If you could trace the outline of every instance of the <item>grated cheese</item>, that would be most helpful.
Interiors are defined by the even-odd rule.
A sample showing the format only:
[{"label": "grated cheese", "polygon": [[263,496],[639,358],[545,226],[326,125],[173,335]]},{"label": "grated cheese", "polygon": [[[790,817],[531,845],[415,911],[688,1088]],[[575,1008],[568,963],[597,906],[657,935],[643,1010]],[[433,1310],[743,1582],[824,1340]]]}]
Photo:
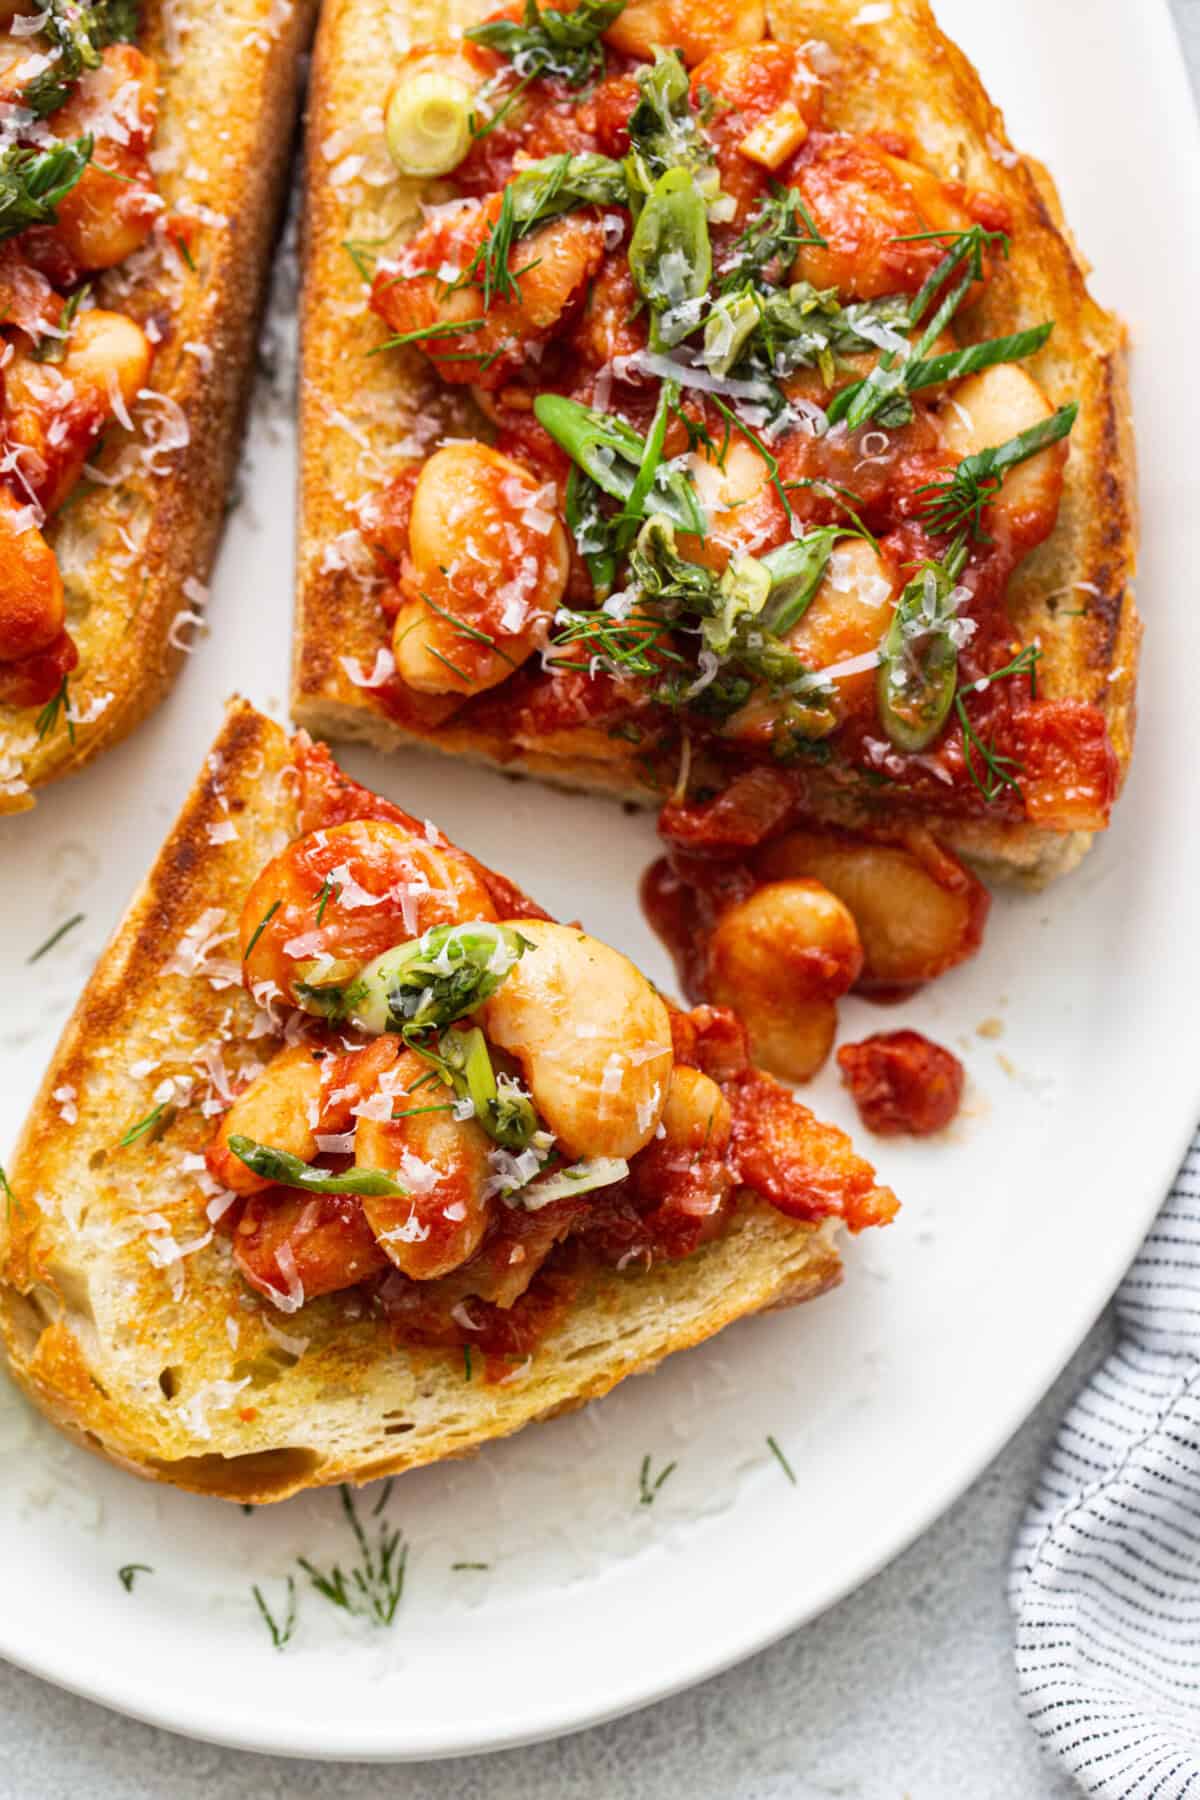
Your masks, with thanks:
[{"label": "grated cheese", "polygon": [[361,664],[357,658],[346,656],[339,657],[339,662],[347,677],[354,686],[365,689],[381,688],[395,673],[395,663],[392,651],[382,646],[377,652],[374,665],[369,673],[364,673]]},{"label": "grated cheese", "polygon": [[291,1246],[285,1241],[278,1246],[275,1258],[277,1268],[286,1285],[286,1291],[282,1293],[272,1286],[269,1290],[269,1299],[281,1311],[291,1314],[299,1310],[305,1301],[305,1291],[300,1278]]},{"label": "grated cheese", "polygon": [[318,1151],[323,1154],[349,1154],[354,1152],[356,1137],[356,1129],[340,1133],[315,1133],[315,1141]]},{"label": "grated cheese", "polygon": [[289,1354],[298,1359],[303,1356],[311,1341],[309,1337],[297,1337],[286,1334],[264,1316],[261,1321],[267,1336]]},{"label": "grated cheese", "polygon": [[196,1437],[206,1441],[212,1438],[212,1430],[208,1417],[209,1411],[215,1408],[224,1410],[231,1406],[235,1397],[250,1384],[250,1375],[236,1380],[215,1380],[202,1384],[188,1400],[177,1408],[180,1417]]}]

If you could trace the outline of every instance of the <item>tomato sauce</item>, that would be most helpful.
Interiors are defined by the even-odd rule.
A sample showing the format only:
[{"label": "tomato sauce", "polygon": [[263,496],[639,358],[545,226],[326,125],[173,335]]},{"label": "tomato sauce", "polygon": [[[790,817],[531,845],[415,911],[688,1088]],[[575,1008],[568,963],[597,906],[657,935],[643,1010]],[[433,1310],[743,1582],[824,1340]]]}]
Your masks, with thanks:
[{"label": "tomato sauce", "polygon": [[[397,721],[427,734],[449,720],[524,749],[570,756],[569,734],[600,730],[614,737],[614,761],[632,760],[616,739],[636,744],[642,777],[669,793],[686,756],[695,790],[736,784],[747,770],[786,771],[802,788],[806,763],[879,798],[897,818],[1023,820],[1054,830],[1103,829],[1114,801],[1117,771],[1101,707],[1042,697],[1028,668],[1003,674],[1023,649],[1008,616],[1007,591],[1016,563],[1053,528],[1054,519],[1013,517],[993,527],[974,536],[963,573],[958,698],[936,740],[919,754],[898,750],[878,717],[870,678],[844,684],[845,706],[826,737],[782,749],[747,735],[734,741],[702,704],[667,704],[653,675],[617,680],[599,665],[567,670],[536,657],[490,691],[473,697],[414,695],[396,679],[376,691],[378,703]],[[824,245],[800,244],[792,267],[775,275],[838,289],[841,300],[913,294],[932,276],[955,233],[977,225],[994,234],[1014,229],[1007,203],[921,168],[921,148],[895,132],[858,136],[826,129],[820,88],[797,48],[769,41],[709,55],[691,71],[691,103],[737,215],[710,228],[718,273],[772,180],[800,195]],[[792,428],[771,444],[775,478],[738,497],[704,537],[686,541],[684,553],[719,573],[734,546],[760,556],[810,527],[861,521],[899,581],[946,553],[947,539],[929,528],[930,491],[955,465],[943,444],[940,391],[914,393],[909,422],[817,431]],[[470,339],[442,338],[427,353],[446,379],[482,383],[497,447],[562,488],[570,465],[532,412],[538,394],[555,393],[622,416],[642,435],[649,431],[661,384],[637,362],[646,347],[648,316],[628,269],[629,220],[610,208],[600,263],[547,331],[539,323],[526,353],[506,339],[500,361],[472,373]],[[517,93],[512,67],[492,52],[474,51],[490,68],[501,118],[477,139],[454,177],[460,194],[485,201],[491,217],[520,162],[565,153],[626,154],[629,116],[638,102],[637,63],[609,50],[604,77],[582,92],[544,76]],[[705,394],[684,389],[663,453],[678,456],[697,442],[762,448]],[[412,475],[393,483],[363,522],[394,577],[403,559]],[[793,404],[827,407],[836,387],[866,372],[874,356],[842,358],[832,389],[818,369],[802,369],[783,383]],[[755,128],[778,117],[781,106],[798,114],[797,147],[772,172],[743,147]],[[593,605],[588,569],[575,553],[566,604]],[[966,308],[994,271],[1001,250],[987,241]],[[601,210],[583,206],[565,216],[587,231]],[[672,838],[687,806],[669,802],[663,826]],[[502,294],[489,313],[521,310]],[[385,614],[395,610],[395,586],[382,596]],[[695,648],[667,638],[664,653]]]},{"label": "tomato sauce", "polygon": [[837,1052],[838,1066],[866,1127],[878,1135],[929,1136],[944,1129],[959,1112],[965,1079],[962,1063],[950,1052],[912,1029],[871,1036],[857,1044],[844,1044]]},{"label": "tomato sauce", "polygon": [[63,631],[45,648],[13,661],[0,661],[0,704],[20,707],[43,706],[62,690],[64,680],[78,665],[80,653],[69,632]]},{"label": "tomato sauce", "polygon": [[[685,1257],[729,1229],[740,1207],[757,1200],[807,1222],[842,1215],[852,1230],[889,1220],[896,1202],[841,1133],[818,1122],[772,1079],[751,1068],[744,1027],[728,1009],[701,1004],[689,1011],[669,1010],[675,1066],[697,1070],[719,1086],[731,1125],[697,1145],[654,1138],[630,1160],[628,1175],[604,1188],[527,1212],[493,1197],[483,1241],[467,1261],[432,1280],[411,1280],[388,1261],[357,1198],[271,1186],[236,1200],[219,1221],[244,1276],[266,1299],[287,1305],[350,1289],[389,1318],[399,1343],[471,1354],[465,1363],[488,1380],[503,1380],[562,1320],[599,1268],[642,1269]],[[359,785],[337,767],[327,749],[300,732],[293,742],[299,832],[305,835],[364,820],[388,821],[426,840],[426,829],[410,813]],[[312,1130],[335,1135],[353,1127],[353,1109],[395,1062],[401,1046],[390,1036],[349,1048],[341,1035],[312,1052],[323,1068]],[[549,917],[512,883],[439,839],[442,849],[469,864],[502,918]],[[333,1174],[351,1167],[349,1155],[324,1152],[313,1160]],[[211,1171],[223,1180],[229,1153],[219,1139],[208,1152]]]}]

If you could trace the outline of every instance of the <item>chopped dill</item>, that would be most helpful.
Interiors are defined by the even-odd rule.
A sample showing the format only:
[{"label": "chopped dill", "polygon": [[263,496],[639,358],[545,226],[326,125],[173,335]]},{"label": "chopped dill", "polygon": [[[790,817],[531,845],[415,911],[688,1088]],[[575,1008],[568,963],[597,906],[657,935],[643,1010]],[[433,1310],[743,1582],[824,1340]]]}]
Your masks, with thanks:
[{"label": "chopped dill", "polygon": [[255,947],[262,933],[273,916],[280,908],[281,900],[276,899],[263,916],[255,930],[243,954],[242,960],[245,962]]},{"label": "chopped dill", "polygon": [[768,1434],[766,1442],[772,1453],[780,1465],[789,1481],[793,1486],[797,1485],[797,1478],[789,1462],[774,1436]]},{"label": "chopped dill", "polygon": [[129,1128],[119,1141],[118,1148],[125,1148],[143,1137],[152,1142],[156,1140],[174,1119],[176,1109],[167,1102],[162,1102],[141,1120]]},{"label": "chopped dill", "polygon": [[276,1622],[258,1585],[252,1585],[252,1592],[260,1614],[269,1632],[273,1647],[277,1650],[283,1650],[291,1639],[295,1630],[297,1610],[295,1577],[290,1572],[287,1578],[287,1607],[282,1622]]},{"label": "chopped dill", "polygon": [[678,1466],[677,1461],[673,1460],[664,1466],[657,1476],[651,1481],[651,1457],[648,1453],[643,1459],[639,1473],[639,1504],[647,1506],[652,1504],[666,1481]]},{"label": "chopped dill", "polygon": [[85,914],[77,913],[60,925],[26,960],[28,966],[37,962],[52,949],[73,929],[84,920]]},{"label": "chopped dill", "polygon": [[59,688],[37,715],[35,723],[36,736],[40,742],[52,734],[57,727],[61,715],[66,725],[69,740],[73,745],[75,741],[75,724],[71,715],[68,676],[64,675]]},{"label": "chopped dill", "polygon": [[342,1508],[354,1538],[360,1560],[346,1572],[335,1562],[329,1570],[322,1570],[303,1556],[297,1559],[316,1591],[331,1604],[352,1616],[367,1618],[376,1626],[385,1627],[393,1623],[403,1592],[407,1552],[400,1530],[381,1524],[378,1543],[372,1548],[359,1518],[351,1489],[343,1484],[340,1490]]}]

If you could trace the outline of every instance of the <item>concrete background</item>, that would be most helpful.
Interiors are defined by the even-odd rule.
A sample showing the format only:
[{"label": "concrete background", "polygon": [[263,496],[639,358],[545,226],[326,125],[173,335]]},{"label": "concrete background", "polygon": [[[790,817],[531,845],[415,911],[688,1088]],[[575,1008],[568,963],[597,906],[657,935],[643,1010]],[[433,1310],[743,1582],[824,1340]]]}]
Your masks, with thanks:
[{"label": "concrete background", "polygon": [[[260,1758],[187,1741],[126,1720],[0,1664],[0,1800],[45,1800],[74,1792],[98,1800],[171,1795],[171,1800],[475,1800],[693,1800],[1067,1800],[1078,1790],[1040,1761],[1016,1703],[1004,1582],[1008,1551],[1032,1481],[1067,1402],[1112,1341],[1107,1318],[1100,1323],[1036,1412],[979,1481],[923,1539],[873,1581],[810,1626],[719,1679],[627,1719],[549,1744],[490,1757],[390,1768]],[[1200,79],[1200,0],[1171,0],[1194,80]]]}]

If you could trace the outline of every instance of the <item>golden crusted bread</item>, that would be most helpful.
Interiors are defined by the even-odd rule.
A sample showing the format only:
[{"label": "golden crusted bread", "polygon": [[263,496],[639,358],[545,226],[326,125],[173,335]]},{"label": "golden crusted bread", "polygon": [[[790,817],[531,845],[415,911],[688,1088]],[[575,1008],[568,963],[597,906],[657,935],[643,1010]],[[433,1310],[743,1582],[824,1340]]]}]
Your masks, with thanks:
[{"label": "golden crusted bread", "polygon": [[149,378],[156,399],[134,409],[134,431],[112,427],[93,462],[115,485],[82,480],[70,504],[46,530],[65,578],[68,624],[81,658],[70,682],[73,729],[59,708],[51,728],[38,737],[38,708],[0,707],[0,814],[32,807],[37,789],[77,769],[130,732],[161,701],[187,650],[213,561],[235,468],[275,227],[284,195],[302,58],[316,10],[312,0],[144,0],[138,43],[159,64],[160,110],[152,162],[163,201],[195,230],[191,269],[167,237],[155,233],[141,251],[95,283],[97,301],[155,324],[161,335]]},{"label": "golden crusted bread", "polygon": [[[380,121],[388,55],[494,10],[487,0],[326,0],[316,45],[310,113],[302,351],[302,482],[292,706],[297,720],[324,735],[393,746],[418,734],[429,747],[521,769],[551,780],[659,804],[619,741],[582,729],[543,745],[451,722],[419,734],[394,723],[375,694],[351,681],[341,659],[352,656],[368,672],[385,640],[369,552],[355,529],[354,503],[448,433],[480,430],[467,401],[447,396],[415,348],[367,357],[388,331],[367,309],[365,290],[345,243],[398,243],[433,190],[389,177]],[[919,147],[918,158],[940,175],[991,191],[1010,205],[1015,222],[1011,260],[995,273],[976,319],[980,336],[1000,335],[1054,318],[1053,339],[1028,365],[1054,404],[1080,400],[1063,506],[1054,536],[1021,567],[1010,591],[1014,624],[1022,639],[1041,643],[1040,692],[1097,703],[1105,713],[1123,777],[1132,748],[1139,625],[1131,588],[1135,557],[1135,476],[1122,325],[1091,298],[1048,175],[1010,147],[1003,121],[966,57],[939,31],[926,0],[894,0],[888,8],[863,8],[859,0],[780,0],[767,8],[774,37],[825,45],[832,70],[825,115],[834,129],[899,131]],[[1088,834],[1061,835],[1030,825],[954,818],[936,821],[940,837],[991,872],[1041,882],[1071,866],[1088,846]],[[811,787],[812,811],[851,826],[870,823],[882,802],[866,784],[838,785],[816,770]]]},{"label": "golden crusted bread", "polygon": [[[741,1205],[730,1234],[683,1261],[636,1273],[599,1270],[527,1367],[500,1383],[464,1379],[463,1361],[443,1351],[396,1350],[388,1324],[367,1315],[348,1325],[335,1297],[310,1301],[290,1320],[264,1305],[233,1270],[226,1237],[212,1236],[197,1176],[214,1125],[203,1100],[275,1047],[269,1022],[241,987],[234,926],[250,882],[295,828],[295,787],[285,733],[246,704],[236,701],[173,830],[83,994],[43,1082],[10,1170],[12,1198],[0,1227],[0,1324],[13,1374],[35,1403],[73,1437],[141,1475],[230,1499],[268,1502],[314,1484],[365,1480],[470,1451],[527,1423],[582,1404],[746,1314],[816,1296],[840,1280],[835,1223],[803,1225],[758,1202]],[[121,1137],[173,1094],[180,1110],[157,1136],[149,1130],[122,1149]]]}]

